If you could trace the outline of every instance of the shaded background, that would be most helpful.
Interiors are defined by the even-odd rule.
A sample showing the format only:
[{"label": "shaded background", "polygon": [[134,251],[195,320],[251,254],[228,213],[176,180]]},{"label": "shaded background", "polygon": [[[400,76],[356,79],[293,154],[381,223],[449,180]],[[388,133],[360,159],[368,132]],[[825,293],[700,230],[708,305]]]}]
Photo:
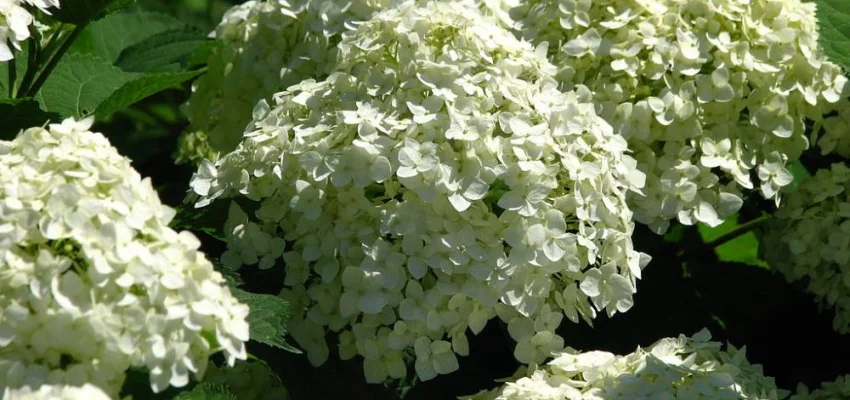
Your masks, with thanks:
[{"label": "shaded background", "polygon": [[[705,327],[709,328],[715,340],[747,346],[748,359],[753,363],[763,364],[766,375],[774,377],[781,388],[792,390],[801,382],[813,387],[850,371],[850,336],[842,336],[832,330],[832,312],[820,311],[812,296],[804,293],[802,286],[789,284],[767,269],[719,261],[712,251],[705,251],[696,228],[680,228],[667,235],[668,242],[639,225],[634,237],[637,248],[653,257],[638,286],[634,307],[628,312],[609,319],[602,315],[595,322],[595,328],[565,320],[559,331],[568,345],[581,350],[605,350],[620,354],[632,352],[638,346],[646,346],[663,337],[692,334]],[[248,351],[268,362],[280,376],[295,400],[326,399],[449,399],[494,387],[493,380],[512,375],[518,366],[512,355],[514,345],[503,325],[493,319],[479,335],[470,338],[470,357],[460,357],[460,371],[425,382],[394,382],[385,386],[364,384],[360,360],[338,362],[332,349],[331,361],[319,368],[312,368],[304,357],[252,343]],[[158,94],[97,124],[94,128],[108,136],[121,152],[132,159],[135,167],[142,175],[151,177],[165,204],[176,206],[181,203],[193,170],[190,166],[175,166],[172,158],[178,135],[188,125],[178,108],[188,97],[191,87],[187,84]],[[140,0],[138,7],[173,15],[209,32],[232,2],[221,0]],[[251,290],[277,295],[283,282],[281,268],[263,271],[248,267],[240,271]],[[770,209],[771,204],[748,204],[741,214],[742,220],[751,219]],[[811,171],[836,160],[810,155],[802,160]],[[220,254],[223,245],[200,231],[205,249],[212,254]]]}]

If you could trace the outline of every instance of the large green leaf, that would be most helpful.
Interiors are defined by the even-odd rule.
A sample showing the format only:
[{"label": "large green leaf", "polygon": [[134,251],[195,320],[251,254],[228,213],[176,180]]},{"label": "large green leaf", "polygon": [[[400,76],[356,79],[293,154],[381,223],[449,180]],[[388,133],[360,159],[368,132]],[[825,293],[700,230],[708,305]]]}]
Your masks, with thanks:
[{"label": "large green leaf", "polygon": [[111,114],[137,102],[149,96],[193,78],[204,72],[203,70],[190,71],[170,73],[153,73],[138,75],[133,79],[127,81],[119,88],[113,91],[110,95],[97,105],[95,113],[98,118],[103,118]]},{"label": "large green leaf", "polygon": [[197,234],[203,233],[221,242],[227,242],[222,227],[224,226],[227,216],[228,206],[228,202],[214,202],[208,206],[201,208],[196,208],[191,205],[182,205],[175,207],[176,214],[169,225],[172,229],[179,230],[188,230]]},{"label": "large green leaf", "polygon": [[96,56],[90,54],[74,53],[63,58],[43,86],[36,97],[44,110],[56,112],[65,116],[82,117],[90,114],[96,110],[100,104],[125,84],[137,78],[139,74],[127,73]]},{"label": "large green leaf", "polygon": [[294,352],[300,352],[284,340],[285,324],[289,317],[289,304],[284,299],[272,295],[252,293],[236,288],[231,288],[233,295],[240,301],[250,307],[250,313],[247,319],[250,326],[250,339],[260,343]]},{"label": "large green leaf", "polygon": [[845,68],[850,68],[850,3],[846,0],[815,0],[816,6],[819,31],[820,44],[829,59],[839,64]]},{"label": "large green leaf", "polygon": [[39,104],[34,100],[29,98],[27,99],[6,99],[0,100],[0,140],[11,140],[18,134],[20,130],[32,127],[44,125],[47,121],[58,122],[62,119],[59,114],[44,111],[39,108]]},{"label": "large green leaf", "polygon": [[237,400],[237,397],[222,385],[218,385],[206,383],[202,383],[194,387],[191,391],[182,392],[173,399],[175,400]]},{"label": "large green leaf", "polygon": [[234,367],[219,367],[211,362],[204,377],[204,382],[225,387],[240,400],[283,400],[290,398],[280,379],[264,362],[259,361],[238,362]]},{"label": "large green leaf", "polygon": [[[759,244],[758,237],[751,231],[739,235],[733,239],[719,245],[714,248],[715,253],[720,261],[741,263],[762,268],[769,268],[768,264],[764,261],[760,259],[758,255]],[[737,214],[724,221],[721,225],[713,228],[700,223],[698,230],[704,242],[709,243],[716,240],[729,233],[734,231],[740,227]]]},{"label": "large green leaf", "polygon": [[119,0],[62,0],[59,9],[53,9],[52,14],[55,19],[64,22],[79,25],[87,23],[101,16],[108,11],[113,11],[132,2],[133,1]]},{"label": "large green leaf", "polygon": [[86,53],[93,54],[111,63],[117,61],[122,51],[139,43],[154,35],[170,30],[185,29],[186,25],[182,22],[169,15],[142,11],[115,13],[92,23],[81,34],[70,48],[69,52]]},{"label": "large green leaf", "polygon": [[175,72],[185,70],[189,65],[196,51],[208,40],[200,31],[188,29],[166,31],[153,35],[138,43],[123,50],[115,64],[125,71],[138,72]]}]

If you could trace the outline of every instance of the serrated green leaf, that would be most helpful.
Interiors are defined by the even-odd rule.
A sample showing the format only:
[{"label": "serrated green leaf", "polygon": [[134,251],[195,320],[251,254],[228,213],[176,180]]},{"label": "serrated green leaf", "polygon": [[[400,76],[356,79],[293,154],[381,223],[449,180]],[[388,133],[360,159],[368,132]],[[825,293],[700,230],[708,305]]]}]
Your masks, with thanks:
[{"label": "serrated green leaf", "polygon": [[80,117],[88,115],[95,111],[102,102],[125,84],[136,78],[138,74],[128,73],[123,71],[100,58],[90,54],[75,53],[68,55],[62,59],[39,92],[36,98],[44,110],[58,113],[67,116]]},{"label": "serrated green leaf", "polygon": [[227,284],[232,290],[241,286],[244,285],[244,281],[238,273],[238,272],[222,264],[219,259],[211,259],[210,261],[214,264],[215,270],[221,273]]},{"label": "serrated green leaf", "polygon": [[227,242],[221,228],[225,224],[227,212],[227,204],[224,202],[218,202],[203,208],[195,208],[190,205],[183,205],[175,207],[176,214],[169,225],[172,229],[178,230],[187,230],[195,232],[202,232],[222,242]]},{"label": "serrated green leaf", "polygon": [[221,385],[206,383],[200,383],[191,390],[192,391],[183,392],[174,397],[174,400],[239,400],[236,396],[228,390],[225,386]]},{"label": "serrated green leaf", "polygon": [[122,51],[115,65],[126,71],[133,72],[176,72],[184,70],[188,67],[195,53],[204,43],[209,41],[200,31],[187,29],[166,31],[156,34]]},{"label": "serrated green leaf", "polygon": [[[741,263],[762,268],[769,268],[766,262],[760,259],[758,255],[759,244],[758,237],[751,231],[743,234],[733,239],[714,248],[715,253],[720,261]],[[725,220],[721,225],[713,228],[703,224],[698,225],[699,233],[705,243],[709,243],[734,230],[739,227],[738,218],[737,214]]]},{"label": "serrated green leaf", "polygon": [[39,104],[31,98],[25,99],[4,99],[0,100],[0,140],[12,140],[21,130],[33,127],[43,125],[48,122],[60,122],[62,118],[59,114],[44,111],[39,108]]},{"label": "serrated green leaf", "polygon": [[283,400],[288,398],[288,394],[279,377],[262,361],[253,362],[237,362],[234,367],[219,367],[214,364],[210,364],[204,378],[204,382],[224,386],[240,400]]},{"label": "serrated green leaf", "polygon": [[169,15],[157,13],[140,11],[114,13],[87,26],[68,51],[72,53],[86,53],[93,54],[111,63],[117,61],[122,51],[145,40],[152,36],[169,30],[186,29],[186,24]]},{"label": "serrated green leaf", "polygon": [[241,302],[249,306],[250,312],[247,321],[250,327],[250,339],[260,343],[298,353],[300,352],[284,340],[285,331],[285,324],[289,317],[289,306],[288,302],[277,296],[253,293],[236,288],[231,288],[233,295]]},{"label": "serrated green leaf", "polygon": [[110,14],[131,6],[137,3],[138,0],[113,0],[105,9],[105,14]]},{"label": "serrated green leaf", "polygon": [[62,22],[78,25],[84,24],[102,16],[108,10],[115,10],[113,3],[116,3],[116,0],[62,0],[60,9],[51,9],[53,18]]},{"label": "serrated green leaf", "polygon": [[99,118],[104,118],[151,95],[179,84],[200,75],[205,70],[197,70],[173,73],[151,73],[140,75],[136,74],[135,78],[125,82],[118,88],[111,93],[96,106],[95,114]]},{"label": "serrated green leaf", "polygon": [[820,45],[829,59],[845,68],[850,68],[850,9],[846,0],[816,0],[816,14],[818,22]]}]

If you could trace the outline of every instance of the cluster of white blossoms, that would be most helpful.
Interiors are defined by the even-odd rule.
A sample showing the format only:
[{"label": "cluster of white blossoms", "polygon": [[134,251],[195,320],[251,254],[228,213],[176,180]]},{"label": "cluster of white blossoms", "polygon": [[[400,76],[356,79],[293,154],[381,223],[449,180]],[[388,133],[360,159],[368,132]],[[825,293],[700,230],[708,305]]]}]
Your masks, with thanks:
[{"label": "cluster of white blossoms", "polygon": [[592,320],[599,310],[611,315],[630,309],[638,278],[649,257],[632,249],[633,216],[626,203],[627,192],[641,190],[645,177],[627,153],[627,142],[596,114],[588,92],[561,92],[553,76],[556,69],[546,58],[546,47],[522,42],[468,2],[406,2],[361,24],[339,43],[339,60],[329,78],[319,81],[307,80],[276,95],[273,107],[261,100],[238,148],[215,162],[204,161],[190,183],[200,208],[219,198],[234,198],[225,229],[229,245],[221,260],[230,267],[255,264],[268,269],[283,260],[287,272],[282,296],[292,303],[288,329],[315,365],[323,363],[330,353],[325,338],[327,331],[338,332],[342,359],[362,355],[368,382],[406,376],[405,350],[414,352],[416,373],[423,381],[458,369],[457,355],[468,354],[467,331],[477,334],[496,315],[506,322],[516,344],[515,357],[523,363],[541,362],[564,345],[555,331],[563,318]]},{"label": "cluster of white blossoms", "polygon": [[[245,127],[251,121],[253,107],[261,99],[271,100],[272,95],[304,79],[326,77],[335,62],[338,42],[346,24],[370,18],[377,11],[392,0],[261,0],[245,2],[228,10],[220,23],[210,36],[223,42],[208,59],[208,72],[194,82],[192,95],[186,107],[192,130],[204,132],[208,137],[211,148],[188,146],[179,148],[179,159],[197,162],[218,152],[226,153],[234,149],[241,139]],[[183,135],[192,135],[191,129]]]},{"label": "cluster of white blossoms", "polygon": [[721,343],[711,342],[709,332],[704,330],[689,338],[683,335],[676,338],[664,338],[645,349],[639,348],[633,353],[623,356],[601,351],[579,352],[569,348],[542,367],[530,366],[527,371],[520,370],[518,377],[512,378],[503,386],[462,399],[469,400],[636,400],[640,399],[689,400],[707,399],[718,400],[777,400],[785,397],[786,393],[777,388],[772,378],[765,377],[760,365],[752,365],[746,360],[745,348],[737,349],[730,345],[726,350],[721,350]]},{"label": "cluster of white blossoms", "polygon": [[840,377],[839,377],[833,382],[824,382],[820,388],[811,391],[804,385],[800,383],[796,393],[788,400],[838,400],[850,398],[850,375],[845,375]]},{"label": "cluster of white blossoms", "polygon": [[[814,3],[797,0],[529,0],[511,11],[518,35],[535,43],[549,42],[551,60],[559,69],[557,76],[566,90],[584,85],[591,91],[598,113],[614,126],[614,131],[629,140],[629,146],[648,178],[644,194],[629,197],[636,219],[661,234],[673,218],[688,226],[699,221],[714,226],[737,211],[742,203],[742,191],[758,188],[763,198],[779,200],[779,190],[793,180],[785,165],[810,146],[805,120],[813,121],[813,141],[819,132],[824,116],[839,105],[847,109],[848,81],[838,66],[827,61],[816,43],[818,38]],[[832,151],[845,132],[830,129],[818,142],[824,152]]]},{"label": "cluster of white blossoms", "polygon": [[49,14],[48,9],[52,7],[59,8],[59,0],[0,0],[0,62],[5,62],[13,59],[15,50],[21,50],[20,43],[30,38],[31,34],[30,27],[34,22],[33,16],[24,6],[30,6],[37,7],[42,11]]},{"label": "cluster of white blossoms", "polygon": [[26,129],[12,141],[0,141],[0,388],[30,387],[39,393],[41,384],[79,386],[89,382],[115,397],[130,366],[147,367],[153,391],[187,385],[191,373],[201,376],[212,353],[222,351],[230,363],[247,357],[244,342],[248,340],[247,307],[234,299],[220,274],[198,249],[200,242],[189,232],[175,232],[167,226],[175,211],[161,204],[148,178],[143,180],[102,134],[89,131],[93,121],[68,119],[59,124]]},{"label": "cluster of white blossoms", "polygon": [[797,191],[790,193],[785,202],[776,212],[772,221],[765,229],[761,241],[761,254],[767,262],[790,281],[805,281],[808,291],[814,294],[820,303],[835,309],[834,329],[842,333],[850,333],[850,169],[844,163],[836,163],[829,169],[821,169],[810,179],[802,182]]},{"label": "cluster of white blossoms", "polygon": [[2,399],[7,400],[105,400],[111,400],[110,396],[105,393],[101,388],[88,383],[80,386],[51,385],[47,384],[39,386],[36,390],[26,385],[22,388],[5,388],[3,394]]}]

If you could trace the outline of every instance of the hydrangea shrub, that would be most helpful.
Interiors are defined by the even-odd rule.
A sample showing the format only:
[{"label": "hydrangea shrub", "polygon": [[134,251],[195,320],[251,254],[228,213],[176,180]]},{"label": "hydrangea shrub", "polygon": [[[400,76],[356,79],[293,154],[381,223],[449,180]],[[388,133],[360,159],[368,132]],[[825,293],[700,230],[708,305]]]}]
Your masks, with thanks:
[{"label": "hydrangea shrub", "polygon": [[635,352],[622,356],[602,351],[580,352],[569,348],[544,365],[518,371],[518,376],[510,379],[500,387],[462,398],[466,400],[620,400],[653,399],[777,400],[786,397],[787,393],[777,389],[773,379],[764,376],[760,365],[752,365],[746,360],[746,348],[738,349],[730,345],[724,351],[720,343],[710,341],[710,335],[706,329],[690,337],[664,338],[644,349],[639,347]]},{"label": "hydrangea shrub", "polygon": [[315,365],[323,363],[329,354],[324,332],[339,332],[341,357],[363,356],[369,382],[405,376],[404,349],[415,349],[417,373],[423,380],[458,369],[455,355],[468,353],[466,331],[477,333],[496,315],[506,321],[517,344],[515,355],[522,362],[539,362],[564,345],[555,331],[563,317],[591,320],[599,310],[610,315],[630,309],[637,279],[650,257],[632,249],[632,214],[625,202],[628,191],[640,191],[645,178],[627,152],[625,140],[595,113],[587,94],[559,91],[544,46],[532,47],[466,4],[408,2],[361,24],[339,44],[340,60],[334,72],[324,81],[307,80],[276,95],[274,107],[260,101],[240,146],[214,163],[204,161],[191,184],[201,207],[221,197],[260,203],[251,216],[233,202],[225,230],[230,240],[221,261],[233,267],[256,264],[268,269],[281,259],[286,265],[286,289],[281,294],[295,305],[289,329]]},{"label": "hydrangea shrub", "polygon": [[210,355],[221,351],[229,364],[247,357],[244,342],[248,341],[247,306],[240,304],[230,293],[222,277],[198,249],[200,242],[191,232],[177,232],[167,227],[175,211],[161,203],[148,178],[144,180],[102,135],[89,131],[93,119],[78,120],[68,119],[59,124],[27,129],[11,141],[0,141],[0,308],[0,388],[32,387],[40,397],[40,385],[80,386],[92,383],[110,396],[116,396],[124,380],[125,371],[132,366],[147,367],[153,391],[187,385],[192,374],[202,377]]},{"label": "hydrangea shrub", "polygon": [[[219,42],[212,48],[191,25],[122,0],[51,0],[0,0],[0,139],[0,172],[0,399],[96,399],[177,394],[175,398],[290,398],[276,371],[278,350],[298,352],[279,335],[290,334],[315,366],[333,356],[361,361],[367,383],[389,383],[404,397],[411,384],[453,372],[490,320],[498,319],[521,369],[501,386],[466,399],[766,399],[813,400],[850,398],[850,375],[811,391],[801,384],[790,398],[737,348],[710,341],[708,333],[667,338],[625,356],[566,348],[564,317],[576,323],[628,311],[649,256],[635,250],[632,240],[635,221],[662,235],[672,224],[705,226],[668,236],[682,248],[657,251],[661,258],[689,262],[713,249],[721,262],[742,261],[724,254],[759,240],[770,267],[813,294],[822,307],[835,310],[834,330],[850,333],[848,166],[838,163],[799,186],[787,165],[798,158],[810,168],[850,155],[850,95],[843,47],[850,35],[850,15],[834,0],[251,0],[230,9],[209,37]],[[221,202],[224,236],[209,226],[217,211],[166,208],[153,188],[91,123],[93,114],[125,136],[114,143],[148,172],[157,156],[127,147],[170,142],[160,133],[180,131],[175,161],[198,165],[187,200],[200,208]],[[162,96],[128,110],[130,104],[199,76],[184,107],[190,127],[173,112],[185,98]],[[195,237],[168,224],[226,239],[215,269]],[[257,282],[263,271],[235,272],[242,267],[283,268],[282,282]],[[162,190],[185,184],[176,172],[155,188]],[[250,338],[262,347],[249,364],[245,343]],[[743,327],[730,318],[730,338]],[[767,299],[752,309],[773,311]],[[695,231],[702,246],[688,246]],[[748,243],[730,238],[746,231]],[[701,319],[702,309],[681,317]],[[748,230],[766,228],[758,239]],[[197,55],[209,55],[204,70]]]},{"label": "hydrangea shrub", "polygon": [[785,163],[795,159],[816,140],[824,152],[831,152],[846,132],[832,128],[819,135],[826,113],[847,107],[848,85],[841,68],[826,60],[817,43],[818,37],[814,3],[797,0],[651,0],[647,1],[595,0],[533,0],[512,10],[517,34],[536,43],[549,42],[551,60],[559,69],[557,77],[567,89],[587,87],[598,111],[628,142],[648,180],[642,195],[629,196],[636,220],[663,234],[672,219],[687,225],[702,222],[714,227],[741,208],[743,191],[757,189],[764,198],[779,201],[780,189],[793,181]]}]

